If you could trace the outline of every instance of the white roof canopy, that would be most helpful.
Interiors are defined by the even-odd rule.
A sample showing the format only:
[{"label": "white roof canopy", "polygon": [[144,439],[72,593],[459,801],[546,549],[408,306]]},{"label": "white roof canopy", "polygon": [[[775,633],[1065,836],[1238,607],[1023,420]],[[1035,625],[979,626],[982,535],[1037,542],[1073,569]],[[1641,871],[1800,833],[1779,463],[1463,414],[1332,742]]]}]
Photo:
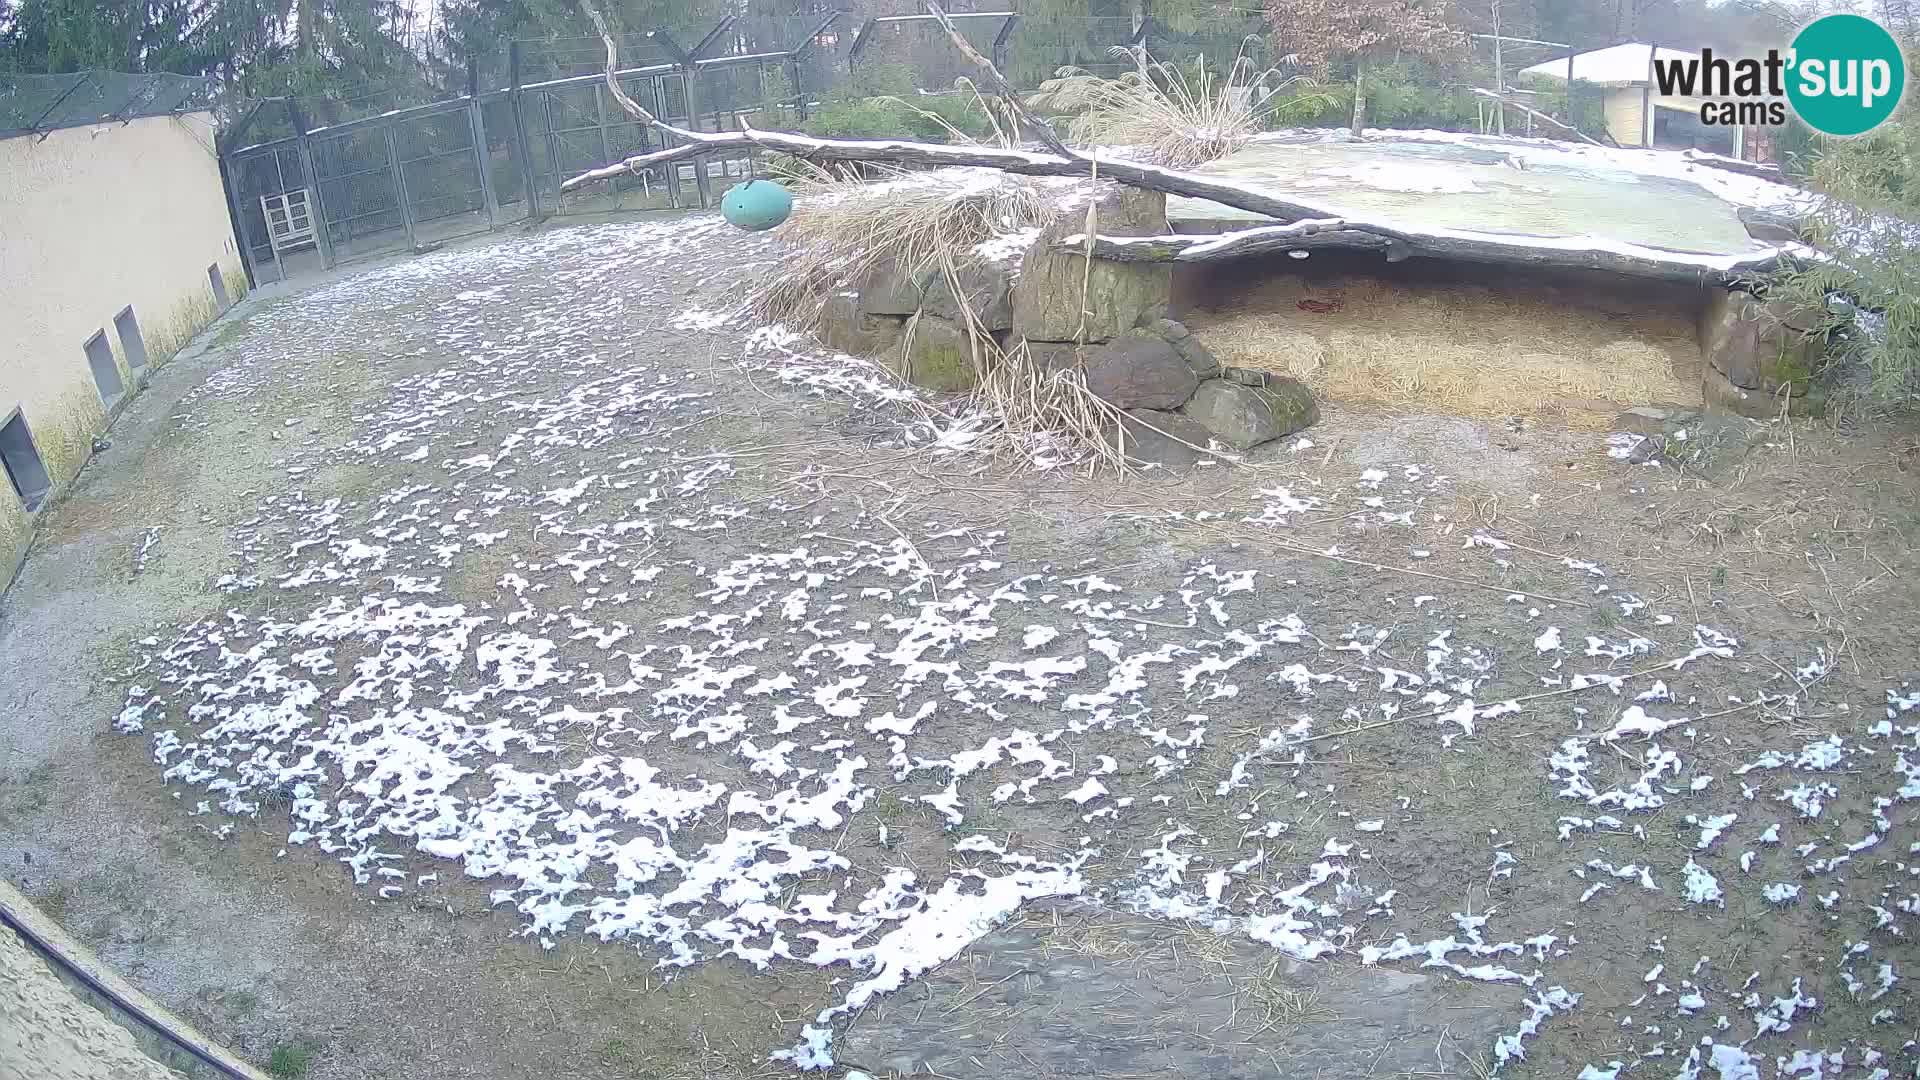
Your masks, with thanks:
[{"label": "white roof canopy", "polygon": [[[1627,43],[1578,54],[1573,59],[1573,79],[1603,85],[1638,85],[1650,81],[1650,54],[1663,59],[1698,59],[1698,54],[1672,49],[1654,47],[1644,43]],[[1565,81],[1568,67],[1566,57],[1530,66],[1520,71],[1521,75],[1542,75]]]}]

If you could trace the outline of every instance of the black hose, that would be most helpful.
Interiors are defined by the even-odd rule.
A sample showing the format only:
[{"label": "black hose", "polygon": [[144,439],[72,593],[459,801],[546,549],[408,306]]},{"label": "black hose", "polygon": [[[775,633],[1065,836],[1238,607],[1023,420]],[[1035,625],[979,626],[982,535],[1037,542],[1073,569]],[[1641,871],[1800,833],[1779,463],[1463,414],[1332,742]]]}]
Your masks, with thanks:
[{"label": "black hose", "polygon": [[4,905],[0,905],[0,922],[12,930],[35,951],[66,976],[75,979],[93,993],[111,1002],[117,1008],[166,1041],[228,1080],[257,1080],[257,1076],[238,1070],[194,1043],[182,1037],[114,990],[100,982],[82,968],[72,965],[61,952],[51,946],[15,917]]}]

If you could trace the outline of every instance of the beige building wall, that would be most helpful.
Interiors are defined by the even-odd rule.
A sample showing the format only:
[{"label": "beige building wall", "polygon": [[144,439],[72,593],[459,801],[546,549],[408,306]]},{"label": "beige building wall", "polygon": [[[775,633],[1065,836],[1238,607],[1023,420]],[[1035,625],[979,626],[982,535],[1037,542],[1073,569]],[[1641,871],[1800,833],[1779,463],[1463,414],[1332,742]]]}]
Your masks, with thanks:
[{"label": "beige building wall", "polygon": [[[18,409],[26,420],[57,495],[87,461],[93,439],[110,422],[82,349],[91,336],[104,329],[123,383],[122,404],[138,386],[114,326],[115,316],[131,304],[145,341],[149,369],[169,358],[219,313],[207,268],[219,266],[230,300],[245,292],[245,279],[230,226],[216,159],[212,115],[199,113],[55,130],[43,139],[29,136],[0,139],[0,423]],[[0,484],[0,587],[10,580],[31,534],[33,518],[10,485]]]},{"label": "beige building wall", "polygon": [[1643,87],[1637,86],[1607,87],[1603,101],[1604,114],[1608,132],[1620,147],[1637,147],[1643,145],[1645,115],[1644,104],[1656,109],[1670,109],[1697,116],[1703,105],[1712,98],[1651,94],[1643,96]]},{"label": "beige building wall", "polygon": [[1607,89],[1603,102],[1605,120],[1608,132],[1619,146],[1636,147],[1644,145],[1644,113],[1642,88],[1637,87],[1615,87]]}]

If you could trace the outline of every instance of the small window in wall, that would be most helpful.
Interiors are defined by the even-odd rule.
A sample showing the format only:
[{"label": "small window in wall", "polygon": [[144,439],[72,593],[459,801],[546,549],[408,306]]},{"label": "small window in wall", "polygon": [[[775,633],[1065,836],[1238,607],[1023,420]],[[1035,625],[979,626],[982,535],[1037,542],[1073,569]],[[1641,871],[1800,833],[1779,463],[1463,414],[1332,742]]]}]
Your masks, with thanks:
[{"label": "small window in wall", "polygon": [[110,408],[122,397],[123,383],[110,345],[103,330],[97,332],[85,343],[84,352],[103,404]]},{"label": "small window in wall", "polygon": [[217,307],[223,310],[228,306],[229,300],[222,273],[217,263],[209,265],[207,272],[210,283],[216,302]]},{"label": "small window in wall", "polygon": [[0,428],[0,458],[12,486],[29,512],[36,511],[44,500],[50,487],[49,477],[34,445],[24,417],[16,408]]},{"label": "small window in wall", "polygon": [[114,317],[114,326],[129,367],[135,370],[143,368],[148,363],[148,356],[137,318],[132,307],[128,306]]}]

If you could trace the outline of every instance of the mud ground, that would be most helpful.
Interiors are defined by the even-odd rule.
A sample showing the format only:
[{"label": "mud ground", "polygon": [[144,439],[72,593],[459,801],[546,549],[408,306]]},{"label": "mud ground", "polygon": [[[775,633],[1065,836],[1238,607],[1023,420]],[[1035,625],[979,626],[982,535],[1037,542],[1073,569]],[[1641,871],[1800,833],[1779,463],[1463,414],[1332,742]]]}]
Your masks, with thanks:
[{"label": "mud ground", "polygon": [[[1078,782],[1102,753],[1124,761],[1104,786],[1164,802],[1089,823],[1079,802],[991,802],[987,789],[1032,778],[1004,763],[966,783],[959,831],[926,797],[944,786],[926,775],[894,783],[875,765],[865,811],[830,846],[873,880],[894,866],[937,880],[965,833],[1056,860],[1098,848],[1052,950],[1109,965],[1148,960],[1226,1019],[1173,1060],[1139,1056],[1169,1043],[1117,1013],[1104,1033],[1084,1009],[1069,1040],[1109,1038],[1104,1076],[1200,1067],[1259,1076],[1259,1054],[1405,1039],[1399,1020],[1355,1026],[1359,1005],[1413,979],[1472,1019],[1418,1021],[1431,1062],[1385,1061],[1379,1075],[1479,1075],[1493,1066],[1493,1039],[1528,1020],[1527,995],[1561,985],[1583,1001],[1544,1018],[1504,1076],[1572,1076],[1586,1066],[1668,1077],[1701,1038],[1742,1045],[1783,1076],[1794,1054],[1877,1052],[1912,1069],[1914,937],[1911,798],[1874,805],[1913,727],[1870,735],[1919,657],[1914,435],[1896,424],[1757,426],[1690,471],[1611,461],[1591,433],[1328,408],[1308,447],[1274,446],[1248,466],[1126,481],[934,452],[899,437],[913,415],[765,352],[743,349],[744,330],[686,314],[721,307],[778,255],[706,235],[684,246],[663,226],[606,225],[538,234],[366,271],[239,308],[152,380],[43,530],[0,610],[0,863],[7,877],[145,991],[260,1063],[285,1046],[311,1050],[310,1077],[646,1077],[787,1075],[769,1056],[845,992],[849,970],[778,959],[764,972],[732,956],[664,971],[647,945],[525,931],[527,918],[447,861],[412,852],[406,870],[446,880],[385,899],[325,854],[291,843],[285,803],[238,815],[194,813],[205,792],[162,780],[147,738],[113,731],[135,669],[184,626],[230,618],[298,620],[331,594],[356,599],[379,582],[277,588],[273,580],[310,564],[287,552],[333,498],[359,529],[399,493],[433,489],[452,508],[500,505],[504,544],[466,549],[447,565],[438,601],[512,609],[502,575],[546,571],[541,609],[579,613],[594,589],[564,571],[585,518],[549,521],[539,499],[632,452],[673,480],[724,459],[731,470],[699,504],[720,526],[663,530],[648,558],[709,566],[791,545],[799,522],[891,547],[899,534],[942,594],[958,569],[1002,583],[1025,571],[1055,582],[1096,574],[1118,587],[1113,634],[1127,646],[1224,634],[1172,599],[1199,564],[1259,571],[1233,625],[1298,613],[1314,639],[1261,665],[1239,694],[1200,704],[1157,682],[1136,703],[1179,736],[1182,713],[1209,712],[1208,733],[1163,776],[1111,729],[1056,744]],[[1573,670],[1624,672],[1647,657],[1574,659],[1584,637],[1647,639],[1658,661],[1687,652],[1696,623],[1739,637],[1739,650],[1670,676],[1678,702],[1646,708],[1691,719],[1667,807],[1630,815],[1615,836],[1558,835],[1562,819],[1597,811],[1561,794],[1547,758],[1568,734],[1606,730],[1633,695],[1554,698],[1444,741],[1432,721],[1394,721],[1419,705],[1374,692],[1384,667],[1420,671],[1422,646],[1444,627],[1488,651],[1472,695],[1483,705],[1561,687]],[[1340,867],[1366,895],[1325,900],[1313,927],[1340,950],[1308,963],[1263,964],[1244,936],[1124,910],[1148,854],[1176,827],[1190,832],[1182,891],[1258,850],[1263,869],[1237,875],[1220,917],[1299,882],[1334,842],[1362,844]],[[1005,1037],[1022,1004],[1049,994],[982,943],[852,1021],[841,1061],[883,1071],[920,1038],[901,1010],[939,995],[940,1016],[976,1040],[940,1060],[947,1075],[1004,1075],[1054,1030]],[[1771,791],[1742,806],[1733,770],[1771,748],[1788,754],[1832,733],[1875,754],[1849,758],[1824,819],[1794,823]],[[1488,943],[1553,933],[1558,943],[1497,958],[1539,981],[1526,988],[1357,958],[1361,946],[1466,935],[1458,917],[1489,916]],[[1748,881],[1733,862],[1763,821],[1783,820],[1826,855],[1877,828],[1883,841],[1841,870],[1809,871],[1777,849],[1780,870]],[[457,462],[498,446],[534,402],[571,424],[493,480],[517,493],[491,505]],[[916,753],[953,754],[1009,729],[1058,724],[1055,699],[960,715],[915,744]],[[568,393],[621,373],[685,396],[625,434]],[[644,751],[687,772],[754,783],[727,750],[677,742]],[[670,574],[628,618],[638,628],[715,603]],[[1762,1036],[1754,1019],[1799,978],[1822,1007]],[[1356,686],[1349,695],[1299,696],[1273,677],[1291,660]],[[1698,855],[1727,889],[1723,907],[1684,901],[1680,867]],[[1633,781],[1643,745],[1594,745],[1595,780]],[[1661,891],[1575,873],[1594,858],[1653,867]],[[1253,524],[1275,488],[1325,496],[1322,508]],[[1689,820],[1729,806],[1741,817],[1708,859]],[[1260,756],[1262,737],[1311,712],[1316,739]],[[1049,937],[1059,925],[1050,901],[1023,909],[1011,929]],[[1666,989],[1691,971],[1710,1006],[1677,1012]],[[405,431],[435,448],[415,462],[381,437]],[[1797,905],[1762,900],[1761,884],[1801,881]],[[1903,977],[1889,995],[1868,999],[1881,961]],[[845,618],[880,623],[891,608],[851,601]],[[1247,753],[1253,783],[1219,796]],[[585,671],[593,655],[571,642],[558,655]],[[989,571],[968,551],[994,530]],[[1535,647],[1552,624],[1571,652]],[[1500,537],[1506,548],[1463,547],[1475,533]],[[979,663],[1022,655],[1006,640]],[[1099,690],[1091,673],[1059,689]]]}]

